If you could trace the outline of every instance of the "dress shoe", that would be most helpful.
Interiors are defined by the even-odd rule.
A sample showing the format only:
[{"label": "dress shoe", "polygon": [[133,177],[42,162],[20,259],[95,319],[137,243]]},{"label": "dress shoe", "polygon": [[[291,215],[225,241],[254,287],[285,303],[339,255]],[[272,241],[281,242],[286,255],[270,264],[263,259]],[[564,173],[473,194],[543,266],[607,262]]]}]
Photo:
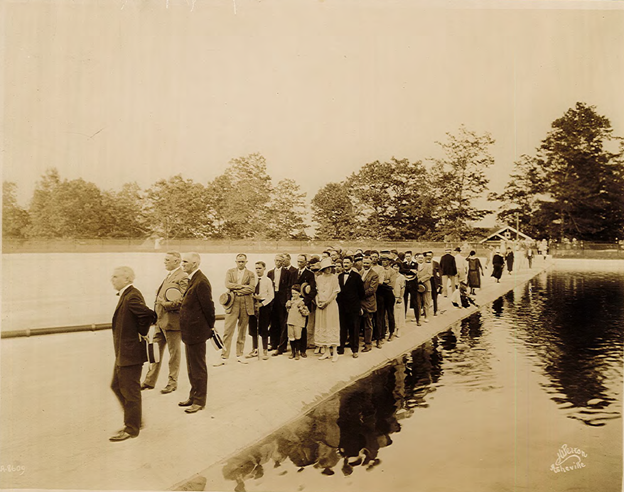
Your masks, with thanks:
[{"label": "dress shoe", "polygon": [[184,401],[178,403],[178,406],[185,407],[189,407],[193,405],[193,401],[190,399],[188,399]]},{"label": "dress shoe", "polygon": [[307,358],[307,355],[306,351],[302,351],[304,352],[300,352],[300,356],[303,358]]},{"label": "dress shoe", "polygon": [[196,405],[198,404],[194,404],[184,410],[186,411],[184,412],[191,414],[191,413],[195,413],[199,411],[204,409],[204,406]]},{"label": "dress shoe", "polygon": [[162,395],[163,394],[167,394],[170,393],[174,391],[176,391],[177,388],[176,387],[167,385],[166,387],[161,390]]},{"label": "dress shoe", "polygon": [[269,358],[268,352],[269,351],[265,350],[264,349],[262,359],[264,360],[268,360]]},{"label": "dress shoe", "polygon": [[220,360],[214,363],[213,366],[214,367],[218,367],[222,366],[226,364],[227,359],[220,359]]},{"label": "dress shoe", "polygon": [[362,352],[368,352],[372,350],[370,346],[367,346],[363,348]]},{"label": "dress shoe", "polygon": [[239,356],[237,358],[237,362],[243,364],[248,364],[248,363],[243,357]]},{"label": "dress shoe", "polygon": [[142,384],[141,385],[141,390],[151,389],[155,389],[153,388],[155,387],[144,383]]},{"label": "dress shoe", "polygon": [[352,355],[353,358],[358,358],[359,356],[357,352],[354,352]]},{"label": "dress shoe", "polygon": [[258,350],[254,350],[250,353],[244,357],[248,358],[253,358],[258,356]]},{"label": "dress shoe", "polygon": [[117,434],[108,439],[112,442],[118,442],[126,440],[130,438],[134,438],[138,436],[127,433],[124,429]]}]

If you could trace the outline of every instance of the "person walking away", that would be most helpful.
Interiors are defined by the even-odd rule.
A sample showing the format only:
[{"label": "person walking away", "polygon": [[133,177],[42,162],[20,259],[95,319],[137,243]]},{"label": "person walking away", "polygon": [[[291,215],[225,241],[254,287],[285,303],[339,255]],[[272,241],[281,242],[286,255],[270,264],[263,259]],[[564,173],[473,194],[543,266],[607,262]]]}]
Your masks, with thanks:
[{"label": "person walking away", "polygon": [[467,259],[468,265],[468,285],[471,289],[470,294],[473,295],[475,294],[475,288],[481,288],[481,275],[483,275],[483,269],[479,259],[476,255],[476,251],[472,250],[469,255]]}]

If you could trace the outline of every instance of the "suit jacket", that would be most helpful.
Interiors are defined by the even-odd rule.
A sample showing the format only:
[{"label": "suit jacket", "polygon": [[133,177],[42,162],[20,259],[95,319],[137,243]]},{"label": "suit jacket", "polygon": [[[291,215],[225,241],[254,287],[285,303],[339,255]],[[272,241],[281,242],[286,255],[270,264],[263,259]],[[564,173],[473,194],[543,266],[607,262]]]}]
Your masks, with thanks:
[{"label": "suit jacket", "polygon": [[[361,301],[362,310],[368,313],[373,313],[377,311],[376,294],[378,286],[378,282],[379,278],[376,272],[371,268],[364,279],[363,278],[364,295],[363,299]],[[361,274],[364,275],[364,272]]]},{"label": "suit jacket", "polygon": [[295,284],[298,274],[298,268],[292,265],[288,267],[288,271],[290,276],[291,286]]},{"label": "suit jacket", "polygon": [[[416,284],[418,283],[417,275],[410,271],[412,270],[418,270],[418,263],[414,261],[408,262],[403,262],[401,272],[405,277],[407,283]],[[409,278],[413,276],[413,278]]]},{"label": "suit jacket", "polygon": [[338,275],[339,279],[339,283],[341,290],[337,297],[337,301],[340,309],[349,314],[361,314],[361,301],[364,297],[364,285],[361,276],[356,271],[351,270],[346,278],[342,273]]},{"label": "suit jacket", "polygon": [[180,331],[179,311],[182,302],[182,298],[176,301],[167,301],[164,296],[168,288],[177,288],[183,296],[188,287],[188,276],[180,267],[165,279],[157,291],[157,295],[155,305],[155,311],[158,319],[156,324],[161,330],[170,331]]},{"label": "suit jacket", "polygon": [[452,254],[446,253],[441,257],[440,264],[441,274],[445,276],[453,276],[457,275],[457,267],[456,263],[455,258]]},{"label": "suit jacket", "polygon": [[[225,286],[228,289],[236,295],[244,298],[246,310],[248,315],[254,315],[254,301],[252,296],[255,290],[256,283],[255,276],[251,271],[245,269],[243,274],[242,283],[238,284],[238,268],[233,268],[226,271]],[[237,288],[240,284],[244,288]],[[225,313],[229,314],[227,308]],[[231,313],[231,308],[229,310]]]},{"label": "suit jacket", "polygon": [[138,335],[146,336],[150,327],[156,320],[156,314],[145,303],[142,294],[131,284],[120,296],[112,321],[112,330],[116,362],[116,366],[128,366],[141,364],[147,361],[146,344]]},{"label": "suit jacket", "polygon": [[[275,291],[274,303],[281,306],[285,306],[286,302],[291,298],[291,288],[292,284],[289,270],[285,268],[281,268],[280,282],[278,291]],[[275,269],[271,269],[267,274],[267,277],[270,278],[273,283],[275,282]]]},{"label": "suit jacket", "polygon": [[189,282],[188,288],[183,298],[180,310],[180,322],[182,341],[186,344],[190,345],[204,342],[213,336],[213,331],[215,320],[215,310],[212,298],[212,291],[210,283],[204,274],[198,269]]},{"label": "suit jacket", "polygon": [[431,282],[432,288],[435,292],[442,285],[441,274],[440,264],[436,261],[432,259],[432,275]]}]

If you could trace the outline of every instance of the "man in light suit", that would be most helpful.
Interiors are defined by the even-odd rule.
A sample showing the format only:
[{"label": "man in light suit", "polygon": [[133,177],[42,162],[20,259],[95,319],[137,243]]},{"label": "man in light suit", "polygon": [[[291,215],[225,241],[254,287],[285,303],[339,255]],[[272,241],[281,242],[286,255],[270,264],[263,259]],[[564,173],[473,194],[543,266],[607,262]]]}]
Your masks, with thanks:
[{"label": "man in light suit", "polygon": [[247,258],[246,254],[238,254],[236,257],[236,268],[229,269],[226,273],[225,282],[225,286],[234,297],[233,303],[226,308],[222,355],[220,361],[214,364],[216,366],[224,365],[229,358],[232,340],[238,322],[238,333],[236,347],[237,362],[246,364],[243,355],[245,340],[249,320],[249,316],[254,316],[254,302],[253,295],[255,291],[256,282],[254,274],[246,268]]},{"label": "man in light suit", "polygon": [[189,282],[180,307],[180,324],[182,340],[185,344],[188,374],[191,387],[188,399],[178,403],[182,407],[187,407],[185,413],[194,413],[204,408],[206,403],[208,378],[206,360],[206,341],[213,336],[215,317],[215,312],[210,282],[199,268],[202,259],[198,253],[185,253],[182,260],[182,269],[188,274]]},{"label": "man in light suit", "polygon": [[141,387],[142,390],[154,388],[158,377],[165,347],[168,346],[169,356],[169,375],[167,385],[160,391],[164,394],[171,393],[177,389],[181,352],[181,336],[179,318],[179,311],[182,301],[182,296],[178,300],[170,301],[166,299],[165,294],[168,289],[175,289],[183,296],[188,286],[188,277],[181,267],[181,254],[175,250],[165,254],[164,264],[168,273],[157,291],[155,305],[155,311],[157,315],[156,330],[152,341],[159,344],[160,356],[159,362],[152,363]]},{"label": "man in light suit", "polygon": [[376,293],[378,288],[379,278],[377,274],[372,268],[372,261],[370,256],[365,256],[362,263],[363,269],[361,274],[364,290],[364,296],[361,303],[363,313],[361,322],[363,327],[364,337],[364,347],[362,352],[367,352],[372,350],[373,318],[377,310]]},{"label": "man in light suit", "polygon": [[112,321],[112,331],[115,354],[115,365],[111,388],[121,404],[124,412],[124,428],[110,438],[110,441],[117,442],[138,436],[140,431],[142,415],[141,386],[140,381],[143,364],[147,359],[146,344],[140,336],[146,336],[152,323],[156,321],[156,315],[145,303],[142,295],[132,284],[135,277],[133,270],[128,267],[120,267],[115,269],[111,278],[112,285],[118,292],[119,300]]},{"label": "man in light suit", "polygon": [[272,348],[274,349],[273,356],[277,356],[286,352],[288,340],[287,333],[287,314],[286,303],[291,297],[291,288],[292,284],[289,270],[283,267],[284,263],[283,255],[277,254],[275,257],[275,268],[267,273],[267,277],[273,282],[274,292],[274,298],[272,310],[271,321],[270,337]]},{"label": "man in light suit", "polygon": [[364,288],[362,278],[356,271],[352,270],[353,259],[350,255],[343,258],[343,271],[338,277],[340,288],[340,292],[337,297],[340,319],[340,346],[338,349],[338,354],[344,353],[345,344],[349,343],[354,358],[358,358],[359,344],[359,336],[361,305],[361,301],[364,297]]}]

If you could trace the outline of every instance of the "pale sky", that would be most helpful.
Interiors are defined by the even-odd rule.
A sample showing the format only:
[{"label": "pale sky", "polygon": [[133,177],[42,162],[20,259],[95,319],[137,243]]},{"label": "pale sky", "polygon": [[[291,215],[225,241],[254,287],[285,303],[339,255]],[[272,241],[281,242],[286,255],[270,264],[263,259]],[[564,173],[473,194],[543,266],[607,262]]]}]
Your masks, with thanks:
[{"label": "pale sky", "polygon": [[124,182],[137,181],[142,188],[179,173],[204,184],[223,172],[232,158],[260,151],[265,157],[273,180],[295,178],[310,199],[326,183],[340,181],[370,161],[404,157],[414,161],[436,155],[436,143],[462,124],[478,132],[489,131],[497,141],[492,150],[497,164],[490,174],[492,190],[501,191],[514,161],[523,153],[533,153],[554,121],[578,101],[597,106],[598,112],[610,118],[616,134],[624,136],[624,2],[519,1],[511,2],[276,0],[164,0],[40,1],[5,1],[3,33],[4,63],[3,179],[18,183],[22,205],[31,196],[34,185],[46,168],[57,167],[65,179],[83,178],[105,189],[119,189]]}]

